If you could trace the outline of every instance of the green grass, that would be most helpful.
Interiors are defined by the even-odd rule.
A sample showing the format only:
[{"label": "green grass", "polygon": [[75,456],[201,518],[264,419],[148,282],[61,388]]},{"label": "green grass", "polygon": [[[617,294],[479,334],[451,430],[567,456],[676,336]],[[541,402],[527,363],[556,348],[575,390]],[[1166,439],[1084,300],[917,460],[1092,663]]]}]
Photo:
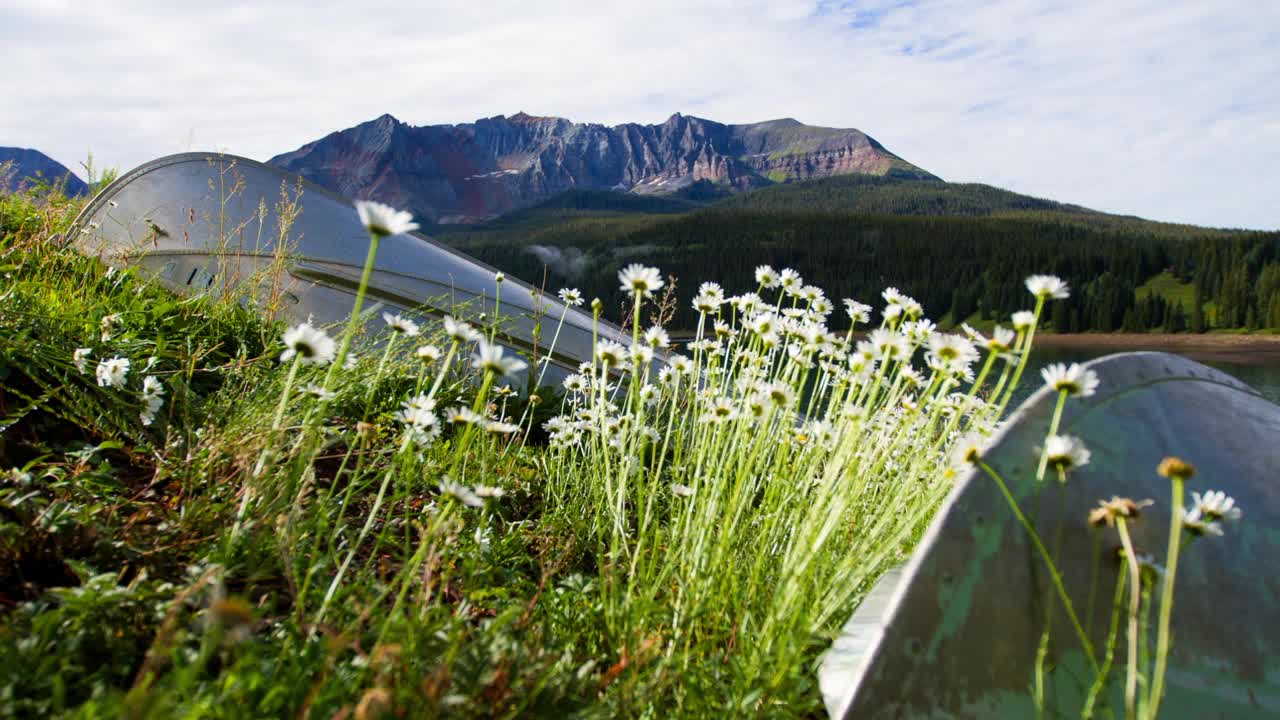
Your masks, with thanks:
[{"label": "green grass", "polygon": [[1152,278],[1136,289],[1136,297],[1140,300],[1154,295],[1161,298],[1172,305],[1180,304],[1189,311],[1194,302],[1194,287],[1192,283],[1181,281],[1171,273],[1166,271]]}]

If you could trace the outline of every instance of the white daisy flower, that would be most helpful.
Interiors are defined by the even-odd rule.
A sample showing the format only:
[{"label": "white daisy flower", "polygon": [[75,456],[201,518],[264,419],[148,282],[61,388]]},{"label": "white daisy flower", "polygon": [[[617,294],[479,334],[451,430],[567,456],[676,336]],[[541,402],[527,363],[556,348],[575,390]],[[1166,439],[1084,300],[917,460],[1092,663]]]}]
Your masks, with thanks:
[{"label": "white daisy flower", "polygon": [[78,372],[84,375],[87,371],[87,363],[92,351],[90,348],[78,348],[73,353],[73,363]]},{"label": "white daisy flower", "polygon": [[465,486],[446,479],[440,483],[440,490],[442,494],[452,497],[469,507],[478,508],[484,506],[484,500],[471,489]]},{"label": "white daisy flower", "polygon": [[686,485],[675,483],[671,485],[672,494],[678,497],[690,497],[694,495],[694,489]]},{"label": "white daisy flower", "polygon": [[774,381],[765,388],[765,393],[772,404],[778,407],[783,408],[789,407],[795,402],[795,393],[793,388],[785,382],[779,381]]},{"label": "white daisy flower", "polygon": [[704,422],[716,424],[731,421],[737,417],[737,413],[732,399],[725,397],[718,397],[713,399],[708,408],[701,419]]},{"label": "white daisy flower", "polygon": [[1025,284],[1028,290],[1038,298],[1065,299],[1069,297],[1069,289],[1068,284],[1056,276],[1048,275],[1032,275],[1026,279]]},{"label": "white daisy flower", "polygon": [[446,335],[451,339],[460,343],[466,343],[479,341],[483,336],[477,331],[464,321],[457,320],[451,316],[446,315],[443,320],[444,327]]},{"label": "white daisy flower", "polygon": [[158,398],[154,400],[147,401],[145,409],[139,414],[139,418],[142,425],[148,427],[152,425],[158,412],[163,405],[163,398]]},{"label": "white daisy flower", "polygon": [[694,369],[694,365],[691,359],[686,356],[680,355],[674,355],[669,360],[669,365],[673,371],[681,375],[688,375],[692,373]]},{"label": "white daisy flower", "polygon": [[878,358],[891,359],[903,358],[909,354],[911,349],[908,339],[903,335],[884,328],[879,328],[870,333],[869,340]]},{"label": "white daisy flower", "polygon": [[438,419],[434,413],[420,407],[414,407],[408,403],[404,403],[401,410],[395,414],[395,419],[404,424],[410,426],[423,429],[428,429],[437,425]]},{"label": "white daisy flower", "polygon": [[1047,386],[1058,392],[1066,392],[1068,396],[1078,396],[1085,397],[1093,395],[1100,382],[1096,373],[1092,370],[1086,369],[1078,363],[1073,363],[1069,366],[1062,363],[1055,363],[1042,368],[1041,374]]},{"label": "white daisy flower", "polygon": [[850,299],[844,299],[844,304],[846,312],[853,321],[865,323],[870,322],[870,313],[873,308],[869,305]]},{"label": "white daisy flower", "polygon": [[500,498],[504,496],[505,492],[502,488],[493,486],[478,485],[473,488],[473,492],[478,496],[484,498]]},{"label": "white daisy flower", "polygon": [[1011,323],[1014,329],[1019,332],[1025,332],[1030,330],[1037,320],[1033,312],[1024,310],[1013,313],[1011,317]]},{"label": "white daisy flower", "polygon": [[638,263],[634,263],[619,271],[618,276],[620,283],[620,289],[625,292],[640,294],[645,297],[651,296],[653,292],[663,287],[664,283],[659,270],[653,267],[647,267]]},{"label": "white daisy flower", "polygon": [[393,332],[411,337],[418,336],[420,329],[416,323],[400,314],[393,315],[389,313],[383,313],[383,319],[386,324]]},{"label": "white daisy flower", "polygon": [[977,464],[987,449],[985,438],[976,432],[972,432],[963,436],[953,447],[953,459],[957,466]]},{"label": "white daisy flower", "polygon": [[747,316],[757,311],[763,304],[760,296],[753,292],[749,292],[730,298],[729,302],[743,315]]},{"label": "white daisy flower", "polygon": [[1223,530],[1219,522],[1205,516],[1197,505],[1189,510],[1181,509],[1183,527],[1194,535],[1206,535],[1223,536]]},{"label": "white daisy flower", "polygon": [[442,357],[442,351],[436,345],[424,345],[417,348],[415,352],[416,357],[421,361],[428,364],[437,362]]},{"label": "white daisy flower", "polygon": [[436,418],[433,413],[437,401],[425,394],[418,394],[402,403],[402,410],[397,414],[397,418],[403,422],[423,426],[428,426],[436,423]]},{"label": "white daisy flower", "polygon": [[336,352],[336,343],[322,330],[315,328],[308,321],[288,329],[282,337],[287,350],[280,357],[281,362],[288,362],[298,357],[302,363],[309,363],[319,365],[327,364],[334,359]]},{"label": "white daisy flower", "polygon": [[723,302],[726,297],[724,290],[718,283],[712,282],[703,282],[699,287],[698,294],[713,297]]},{"label": "white daisy flower", "polygon": [[709,338],[705,338],[701,340],[688,343],[687,346],[691,350],[704,352],[710,355],[718,355],[722,348],[722,344],[717,340],[713,340]]},{"label": "white daisy flower", "polygon": [[156,378],[152,376],[148,376],[144,379],[142,396],[145,406],[144,410],[140,415],[140,420],[144,426],[150,426],[154,421],[156,415],[163,406],[164,402],[165,389],[162,383]]},{"label": "white daisy flower", "polygon": [[666,348],[670,346],[670,337],[667,331],[660,326],[654,325],[647,329],[644,333],[643,339],[645,343],[654,348]]},{"label": "white daisy flower", "polygon": [[761,265],[756,268],[754,273],[757,283],[762,287],[768,289],[775,287],[779,284],[780,278],[776,270],[770,266],[766,265]]},{"label": "white daisy flower", "polygon": [[583,304],[584,300],[579,290],[571,288],[562,288],[558,293],[559,299],[568,306],[579,306]]},{"label": "white daisy flower", "polygon": [[713,296],[704,294],[699,294],[692,300],[692,307],[698,312],[702,314],[708,314],[715,313],[723,302],[722,300]]},{"label": "white daisy flower", "polygon": [[596,359],[610,368],[617,369],[623,364],[627,356],[627,351],[621,344],[607,339],[602,339],[597,343],[596,352]]},{"label": "white daisy flower", "polygon": [[1242,515],[1240,508],[1236,506],[1234,499],[1228,496],[1222,491],[1209,491],[1202,495],[1197,492],[1193,492],[1193,510],[1209,520],[1238,520]]},{"label": "white daisy flower", "polygon": [[304,393],[310,396],[323,401],[327,401],[331,400],[335,397],[335,393],[326,389],[320,385],[314,383],[310,383],[302,388]]},{"label": "white daisy flower", "polygon": [[652,347],[642,344],[637,344],[632,346],[630,354],[632,362],[638,367],[642,366],[651,362],[654,355],[654,351]]},{"label": "white daisy flower", "polygon": [[781,271],[777,283],[779,287],[789,292],[797,290],[803,285],[803,280],[797,271],[788,268]]},{"label": "white daisy flower", "polygon": [[986,347],[992,352],[999,354],[1011,351],[1016,335],[1014,331],[998,325],[993,330],[992,338],[985,339]]},{"label": "white daisy flower", "polygon": [[925,384],[925,380],[923,376],[911,366],[906,366],[901,371],[900,375],[907,385],[913,388],[923,388]]},{"label": "white daisy flower", "polygon": [[372,235],[382,237],[410,232],[419,228],[418,224],[413,221],[412,214],[406,211],[400,211],[382,203],[367,201],[356,201],[355,206],[361,222]]},{"label": "white daisy flower", "polygon": [[639,398],[648,405],[658,398],[658,390],[656,386],[652,384],[646,383],[639,389]]},{"label": "white daisy flower", "polygon": [[96,368],[96,374],[97,384],[102,387],[121,387],[125,385],[131,362],[126,358],[116,356],[110,359],[105,359],[99,362]]},{"label": "white daisy flower", "polygon": [[947,366],[966,366],[976,361],[979,356],[977,351],[972,342],[962,336],[951,334],[930,334],[926,341],[929,354]]},{"label": "white daisy flower", "polygon": [[483,416],[467,407],[448,408],[445,412],[445,422],[450,425],[456,426],[475,425],[482,425],[487,421]]},{"label": "white daisy flower", "polygon": [[1088,464],[1091,454],[1082,441],[1075,437],[1063,435],[1053,435],[1046,438],[1045,453],[1047,466],[1056,470],[1065,471]]},{"label": "white daisy flower", "polygon": [[766,335],[775,332],[778,327],[778,320],[777,316],[770,312],[764,312],[756,315],[749,320],[747,324],[751,331],[758,335]]},{"label": "white daisy flower", "polygon": [[517,358],[511,357],[504,357],[504,348],[499,345],[489,343],[481,338],[476,352],[472,357],[472,367],[478,370],[494,373],[499,376],[510,376],[527,368],[527,363]]},{"label": "white daisy flower", "polygon": [[495,282],[499,284],[503,283],[505,280],[505,273],[499,271],[495,273]]},{"label": "white daisy flower", "polygon": [[432,425],[422,426],[410,424],[406,426],[406,432],[415,445],[421,448],[425,448],[433,444],[440,436],[442,432],[441,426],[437,423]]},{"label": "white daisy flower", "polygon": [[585,392],[587,387],[587,380],[582,374],[575,373],[568,376],[562,381],[562,385],[567,392],[580,393]]}]

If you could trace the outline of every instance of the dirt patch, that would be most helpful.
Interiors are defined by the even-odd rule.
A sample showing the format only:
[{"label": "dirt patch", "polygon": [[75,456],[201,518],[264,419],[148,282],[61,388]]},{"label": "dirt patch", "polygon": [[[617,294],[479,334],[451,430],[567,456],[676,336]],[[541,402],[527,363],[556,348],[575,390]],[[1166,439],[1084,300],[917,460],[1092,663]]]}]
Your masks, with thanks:
[{"label": "dirt patch", "polygon": [[1101,349],[1111,352],[1136,351],[1160,351],[1177,353],[1202,362],[1219,362],[1245,365],[1274,366],[1280,365],[1280,335],[1177,334],[1064,334],[1038,333],[1033,341],[1036,346],[1067,349],[1096,350]]}]

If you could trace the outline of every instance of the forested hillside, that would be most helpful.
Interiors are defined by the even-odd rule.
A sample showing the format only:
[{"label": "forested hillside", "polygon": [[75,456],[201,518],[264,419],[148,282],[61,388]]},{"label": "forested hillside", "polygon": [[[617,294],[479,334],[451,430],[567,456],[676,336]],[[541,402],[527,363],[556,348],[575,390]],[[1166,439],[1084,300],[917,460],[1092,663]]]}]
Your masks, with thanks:
[{"label": "forested hillside", "polygon": [[1216,230],[1109,215],[986,187],[859,178],[836,179],[767,188],[684,214],[628,213],[621,209],[590,210],[582,199],[534,208],[493,224],[443,230],[439,238],[513,274],[549,286],[574,285],[616,309],[623,302],[613,279],[618,268],[629,262],[652,263],[681,281],[679,326],[691,327],[696,317],[687,304],[697,288],[687,279],[716,276],[731,284],[730,293],[754,290],[753,269],[759,264],[796,268],[807,280],[838,296],[874,301],[881,288],[892,284],[919,299],[930,313],[948,323],[1001,321],[1024,304],[1023,294],[1010,279],[1045,270],[1069,279],[1077,298],[1047,320],[1056,331],[1201,331],[1215,329],[1280,329],[1280,234]]}]

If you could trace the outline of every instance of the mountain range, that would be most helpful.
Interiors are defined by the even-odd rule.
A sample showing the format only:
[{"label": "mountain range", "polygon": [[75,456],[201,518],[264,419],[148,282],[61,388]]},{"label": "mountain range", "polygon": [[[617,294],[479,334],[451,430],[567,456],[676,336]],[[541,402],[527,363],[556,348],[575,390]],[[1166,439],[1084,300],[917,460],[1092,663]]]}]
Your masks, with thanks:
[{"label": "mountain range", "polygon": [[[409,126],[388,115],[324,137],[270,161],[349,198],[378,200],[411,211],[431,236],[514,276],[551,288],[573,286],[612,309],[631,305],[616,281],[618,269],[634,261],[662,268],[675,301],[670,327],[689,330],[699,322],[690,304],[699,280],[714,279],[733,289],[751,288],[757,265],[793,268],[835,297],[873,299],[890,284],[920,300],[945,328],[964,322],[987,328],[1027,305],[1019,278],[1048,271],[1069,281],[1073,298],[1047,310],[1046,322],[1060,332],[1280,328],[1280,234],[1205,228],[1110,214],[979,184],[947,182],[903,159],[860,130],[814,127],[789,119],[733,126],[677,113],[661,124],[603,126],[521,113],[456,125]],[[0,148],[10,178],[66,178],[69,192],[84,193],[84,184],[64,167],[34,151]]]},{"label": "mountain range", "polygon": [[509,117],[501,115],[464,124],[412,126],[387,115],[329,135],[271,159],[271,163],[351,198],[377,200],[412,210],[416,216],[436,224],[475,223],[531,206],[569,190],[608,190],[638,194],[735,193],[783,182],[856,174],[907,179],[937,180],[934,175],[900,158],[860,130],[809,126],[791,118],[735,126],[677,113],[657,125],[575,123],[563,118],[532,116],[522,112]]},{"label": "mountain range", "polygon": [[65,193],[70,196],[81,196],[88,192],[87,184],[64,166],[46,155],[34,149],[11,147],[0,147],[0,191],[9,192],[24,184],[39,180],[52,183],[66,179]]}]

